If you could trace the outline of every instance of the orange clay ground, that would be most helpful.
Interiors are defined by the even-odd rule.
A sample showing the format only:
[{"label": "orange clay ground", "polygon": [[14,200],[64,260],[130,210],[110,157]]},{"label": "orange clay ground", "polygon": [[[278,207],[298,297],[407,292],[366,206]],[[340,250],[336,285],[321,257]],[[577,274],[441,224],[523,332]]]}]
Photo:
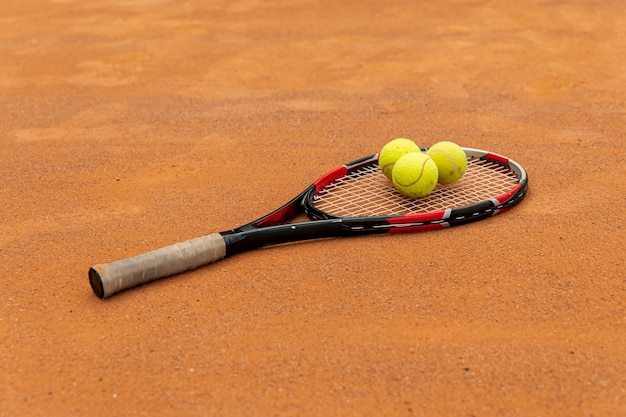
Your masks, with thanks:
[{"label": "orange clay ground", "polygon": [[[346,1],[2,0],[0,8],[0,416],[163,416],[626,416],[626,224],[626,5],[621,1]],[[517,208],[489,220],[443,231],[305,242],[258,250],[101,300],[92,293],[86,274],[90,265],[109,262],[208,233],[233,228],[280,206],[321,174],[341,164],[375,152],[394,137],[409,137],[424,147],[442,139],[507,155],[528,168],[531,193]]]}]

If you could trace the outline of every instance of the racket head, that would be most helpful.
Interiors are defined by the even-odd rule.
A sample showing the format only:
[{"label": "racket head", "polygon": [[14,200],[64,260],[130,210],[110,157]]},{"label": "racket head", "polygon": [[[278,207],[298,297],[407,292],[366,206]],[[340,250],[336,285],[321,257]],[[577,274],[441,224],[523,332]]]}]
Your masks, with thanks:
[{"label": "racket head", "polygon": [[[404,196],[395,189],[390,181],[380,171],[377,154],[362,158],[333,170],[316,181],[302,202],[307,215],[313,220],[357,218],[370,219],[378,225],[382,224],[389,229],[412,228],[398,231],[411,231],[417,228],[434,228],[452,226],[490,217],[508,209],[520,202],[527,194],[528,180],[526,170],[517,162],[498,154],[471,148],[463,148],[468,160],[467,169],[463,177],[455,183],[446,185],[438,184],[433,192],[424,198],[414,199]],[[424,153],[429,148],[421,148]]]}]

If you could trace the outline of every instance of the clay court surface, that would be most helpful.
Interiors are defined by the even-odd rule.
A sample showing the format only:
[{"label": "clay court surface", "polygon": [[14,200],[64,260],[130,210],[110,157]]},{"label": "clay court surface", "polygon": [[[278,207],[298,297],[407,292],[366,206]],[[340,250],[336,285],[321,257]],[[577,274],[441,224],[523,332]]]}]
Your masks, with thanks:
[{"label": "clay court surface", "polygon": [[[155,1],[2,0],[0,10],[0,416],[160,416],[626,416],[626,221],[626,3],[619,1],[215,1]],[[523,203],[497,217],[457,228],[421,233],[313,241],[255,250],[179,276],[126,291],[103,301],[93,294],[87,278],[87,268],[252,221],[283,204],[322,174],[346,162],[377,152],[388,140],[407,136],[425,147],[443,139],[509,156],[528,169],[531,190]]]}]

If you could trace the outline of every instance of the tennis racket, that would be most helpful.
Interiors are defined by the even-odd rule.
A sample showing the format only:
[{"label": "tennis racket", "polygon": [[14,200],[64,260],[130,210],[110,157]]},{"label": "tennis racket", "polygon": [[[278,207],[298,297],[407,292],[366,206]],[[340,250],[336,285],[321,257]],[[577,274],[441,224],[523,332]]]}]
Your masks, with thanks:
[{"label": "tennis racket", "polygon": [[[494,216],[511,208],[526,196],[528,184],[527,173],[521,165],[503,156],[475,149],[463,148],[468,160],[467,170],[462,178],[453,184],[437,186],[426,198],[412,199],[401,195],[379,169],[377,155],[367,156],[339,167],[327,173],[282,207],[252,222],[231,230],[211,234],[115,262],[95,265],[89,269],[89,280],[94,293],[101,298],[107,298],[121,291],[158,279],[187,271],[245,251],[265,246],[309,239],[430,230],[460,225]],[[304,212],[311,221],[289,223]]]}]

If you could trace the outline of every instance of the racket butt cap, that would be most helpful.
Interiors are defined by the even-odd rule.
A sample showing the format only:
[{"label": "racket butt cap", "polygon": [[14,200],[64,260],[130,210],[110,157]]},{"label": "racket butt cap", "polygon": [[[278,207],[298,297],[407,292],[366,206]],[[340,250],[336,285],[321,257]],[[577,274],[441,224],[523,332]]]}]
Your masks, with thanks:
[{"label": "racket butt cap", "polygon": [[93,291],[100,299],[104,299],[104,291],[102,279],[100,275],[97,270],[93,267],[91,267],[88,273],[90,284]]}]

